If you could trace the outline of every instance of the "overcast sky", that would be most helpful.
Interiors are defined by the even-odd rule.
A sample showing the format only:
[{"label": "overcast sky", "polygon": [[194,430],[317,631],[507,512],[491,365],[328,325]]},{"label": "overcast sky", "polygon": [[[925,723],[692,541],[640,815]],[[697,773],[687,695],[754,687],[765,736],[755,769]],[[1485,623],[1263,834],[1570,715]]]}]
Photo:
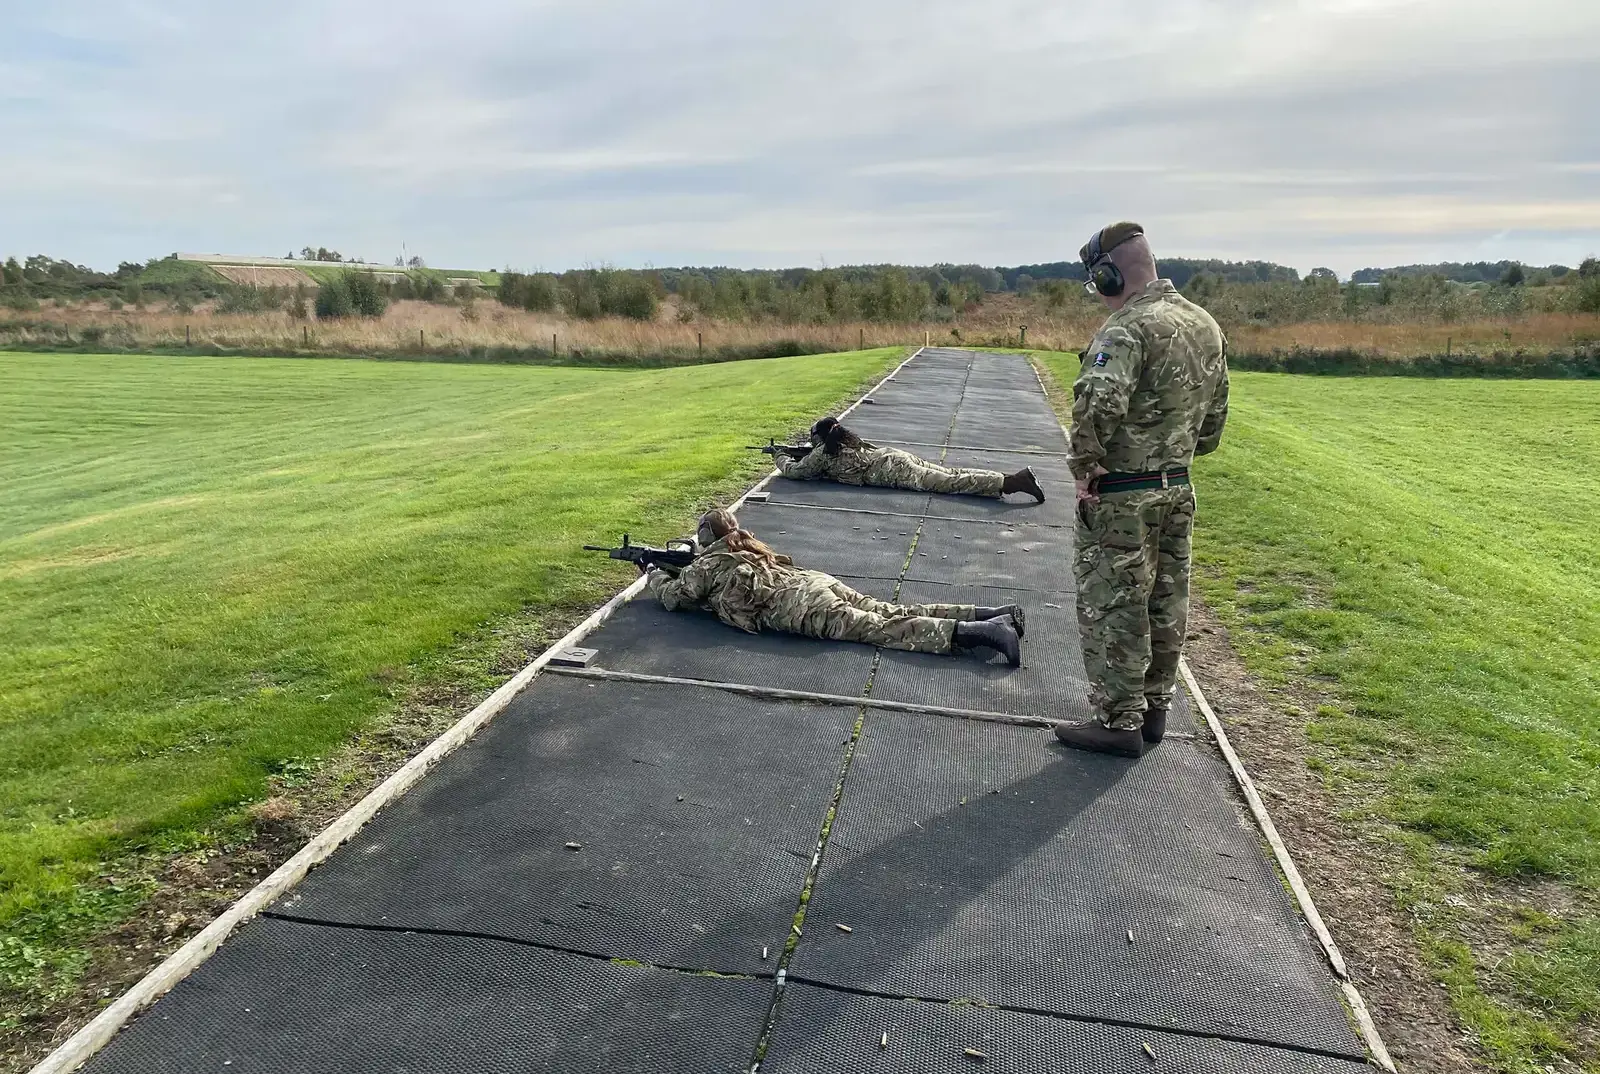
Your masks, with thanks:
[{"label": "overcast sky", "polygon": [[1575,263],[1600,245],[1600,0],[1172,0],[1138,3],[1020,0],[687,0],[214,2],[0,0],[0,254],[45,252],[102,267],[180,250],[280,255],[309,243],[380,261],[407,249],[442,267],[563,269],[584,264],[781,266],[890,261],[1012,264],[1072,258],[1090,231],[1115,218],[1143,221],[1159,254],[1273,259],[1306,270],[1452,259]]}]

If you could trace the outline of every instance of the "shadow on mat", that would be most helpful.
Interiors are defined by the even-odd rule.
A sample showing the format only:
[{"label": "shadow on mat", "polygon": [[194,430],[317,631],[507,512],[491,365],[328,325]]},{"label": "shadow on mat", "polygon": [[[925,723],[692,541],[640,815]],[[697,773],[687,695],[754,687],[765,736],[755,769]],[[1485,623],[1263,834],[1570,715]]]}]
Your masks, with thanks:
[{"label": "shadow on mat", "polygon": [[[1086,765],[1072,764],[1041,737],[1042,770],[1011,783],[990,788],[926,820],[909,819],[909,826],[876,846],[851,846],[838,839],[858,776],[852,775],[847,784],[809,907],[817,908],[823,887],[844,876],[870,896],[848,910],[851,938],[873,938],[866,956],[876,965],[892,966],[915,956],[918,949],[942,936],[970,904],[1042,847],[1065,834],[1077,817],[1126,775],[1130,766],[1099,758]],[[718,933],[746,934],[769,918],[775,907],[769,902],[709,927],[703,940],[682,947],[680,966],[703,966],[717,946]],[[790,966],[791,980],[806,980],[807,947],[834,939],[837,921],[810,915]],[[938,886],[925,883],[937,861],[951,863]],[[904,928],[908,901],[916,900],[916,928]],[[991,952],[974,950],[964,956],[976,959],[988,958]],[[827,1025],[814,1028],[819,1039],[827,1035]],[[774,1034],[785,1033],[781,1013]]]}]

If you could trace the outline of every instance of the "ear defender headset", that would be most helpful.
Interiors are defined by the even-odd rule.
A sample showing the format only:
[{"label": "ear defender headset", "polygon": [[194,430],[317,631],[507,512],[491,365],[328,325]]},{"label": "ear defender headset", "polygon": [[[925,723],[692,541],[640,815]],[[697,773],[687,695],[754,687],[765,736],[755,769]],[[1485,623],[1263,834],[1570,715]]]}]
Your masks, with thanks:
[{"label": "ear defender headset", "polygon": [[1085,266],[1095,293],[1103,296],[1114,297],[1122,293],[1125,287],[1125,281],[1122,272],[1109,258],[1109,252],[1102,248],[1103,228],[1090,239]]}]

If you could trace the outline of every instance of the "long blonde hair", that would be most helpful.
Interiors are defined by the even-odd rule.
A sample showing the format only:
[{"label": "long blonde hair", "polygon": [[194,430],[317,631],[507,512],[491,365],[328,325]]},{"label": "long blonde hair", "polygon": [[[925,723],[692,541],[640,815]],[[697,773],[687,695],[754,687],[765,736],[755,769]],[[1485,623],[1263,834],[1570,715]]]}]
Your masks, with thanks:
[{"label": "long blonde hair", "polygon": [[708,531],[716,538],[724,541],[730,551],[751,553],[768,564],[790,562],[788,558],[777,553],[752,533],[740,527],[736,516],[728,509],[719,507],[706,512],[699,521],[699,529]]}]

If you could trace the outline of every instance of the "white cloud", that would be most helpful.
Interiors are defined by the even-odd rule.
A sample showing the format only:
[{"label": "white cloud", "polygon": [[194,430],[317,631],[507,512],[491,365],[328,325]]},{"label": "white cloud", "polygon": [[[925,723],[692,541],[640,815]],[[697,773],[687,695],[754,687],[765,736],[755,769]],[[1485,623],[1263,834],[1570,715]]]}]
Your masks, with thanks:
[{"label": "white cloud", "polygon": [[1038,4],[1032,0],[829,0],[789,7],[722,0],[594,0],[586,4],[349,0],[336,6],[295,0],[249,9],[194,0],[90,0],[11,13],[0,49],[0,196],[13,210],[0,239],[18,253],[47,251],[104,265],[183,247],[275,253],[310,241],[377,258],[407,242],[436,263],[562,267],[586,262],[790,264],[858,260],[1026,262],[1071,257],[1087,232],[1113,216],[1143,219],[1161,250],[1354,267],[1387,259],[1482,255],[1577,258],[1600,247],[1600,132],[1586,103],[1600,96],[1600,5],[1590,0],[1181,0],[1150,6]]}]

